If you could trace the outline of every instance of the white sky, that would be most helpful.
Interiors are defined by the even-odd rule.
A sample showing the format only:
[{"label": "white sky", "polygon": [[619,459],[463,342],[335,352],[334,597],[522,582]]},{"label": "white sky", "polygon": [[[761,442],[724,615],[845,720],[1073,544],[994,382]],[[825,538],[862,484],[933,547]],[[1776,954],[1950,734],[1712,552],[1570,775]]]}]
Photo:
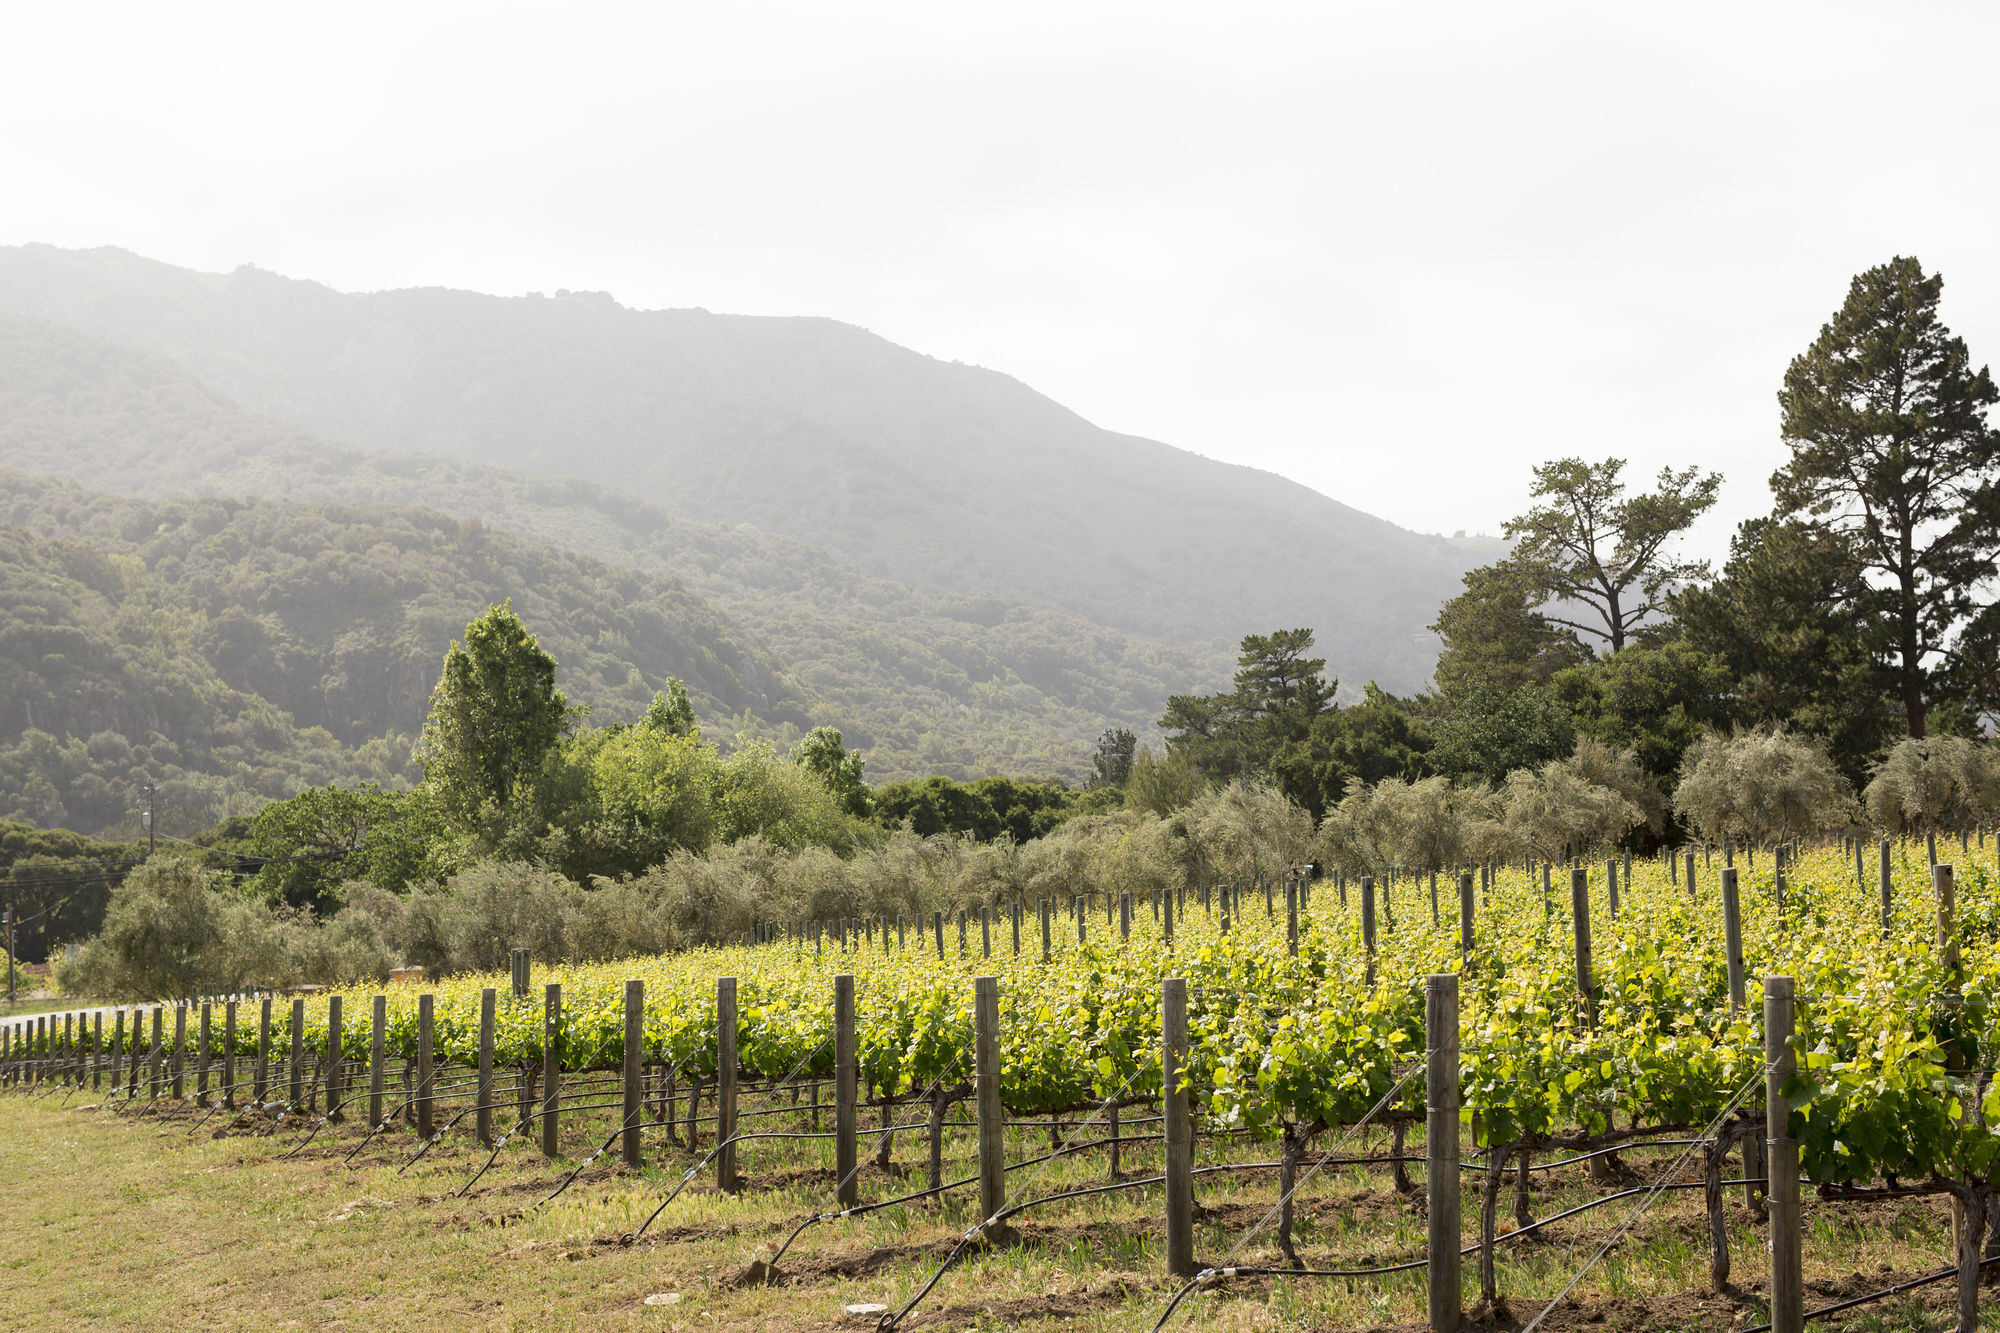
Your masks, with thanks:
[{"label": "white sky", "polygon": [[353,290],[440,284],[500,292],[606,289],[627,305],[836,316],[928,353],[1006,370],[1103,425],[1277,471],[1415,529],[1493,531],[1523,504],[1531,463],[1563,454],[1628,456],[1639,473],[1694,461],[1726,472],[1725,501],[1696,544],[1719,555],[1736,520],[1765,508],[1782,369],[1838,304],[1854,271],[1903,252],[1946,274],[1945,316],[1982,362],[2000,359],[2000,5],[1974,4],[984,5],[880,5],[13,5],[0,58],[0,241],[119,246],[194,268],[259,266]]}]

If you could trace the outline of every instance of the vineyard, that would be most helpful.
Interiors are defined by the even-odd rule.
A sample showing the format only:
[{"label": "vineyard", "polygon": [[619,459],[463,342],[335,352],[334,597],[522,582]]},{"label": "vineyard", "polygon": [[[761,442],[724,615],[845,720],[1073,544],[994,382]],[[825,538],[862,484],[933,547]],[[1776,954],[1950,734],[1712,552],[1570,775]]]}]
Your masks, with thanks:
[{"label": "vineyard", "polygon": [[[1592,1268],[1608,1272],[1650,1211],[1698,1197],[1701,1243],[1689,1286],[1751,1294],[1757,1322],[1790,1329],[1878,1291],[1806,1289],[1799,1274],[1833,1230],[1800,1227],[1801,1190],[1820,1211],[1937,1196],[1953,1217],[1926,1270],[1884,1288],[1935,1279],[1967,1329],[1977,1325],[2000,1136],[1993,1054],[2000,1045],[2000,849],[1981,838],[1943,849],[1917,841],[1482,868],[1464,873],[1207,885],[1169,896],[1011,903],[921,920],[771,923],[742,945],[585,967],[543,968],[517,955],[514,973],[283,997],[218,998],[15,1020],[0,1032],[8,1091],[210,1135],[264,1136],[269,1157],[427,1174],[433,1195],[499,1211],[568,1208],[612,1174],[638,1190],[585,1223],[613,1249],[672,1245],[677,1209],[705,1216],[767,1175],[812,1204],[788,1219],[770,1218],[736,1283],[785,1289],[864,1227],[931,1208],[950,1223],[896,1269],[856,1265],[820,1320],[863,1319],[884,1329],[1009,1313],[982,1305],[962,1284],[998,1251],[1055,1259],[1048,1236],[1117,1214],[1160,1236],[1127,1256],[1150,1285],[1121,1299],[1118,1327],[1209,1323],[1243,1291],[1333,1283],[1437,1329],[1510,1308],[1522,1327],[1539,1324]],[[1322,1220],[1360,1180],[1405,1203],[1367,1224]],[[1520,1255],[1563,1235],[1562,1263]]]}]

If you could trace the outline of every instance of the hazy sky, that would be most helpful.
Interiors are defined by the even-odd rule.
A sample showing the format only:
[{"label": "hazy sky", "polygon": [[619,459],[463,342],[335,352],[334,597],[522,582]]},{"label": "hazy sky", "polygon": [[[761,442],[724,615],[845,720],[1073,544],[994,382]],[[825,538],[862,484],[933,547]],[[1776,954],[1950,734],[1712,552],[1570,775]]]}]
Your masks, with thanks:
[{"label": "hazy sky", "polygon": [[1531,463],[1564,454],[1628,456],[1637,471],[1696,461],[1728,474],[1724,505],[1698,544],[1719,552],[1736,520],[1761,509],[1780,448],[1774,395],[1787,360],[1809,342],[1859,269],[1905,252],[1946,273],[1945,316],[1983,362],[2000,359],[2000,6],[1986,4],[983,5],[776,5],[14,6],[0,64],[0,241],[122,246],[182,265],[225,270],[243,262],[353,290],[440,284],[496,292],[602,288],[630,306],[837,316],[924,352],[1006,370],[1105,426],[1275,470],[1412,528],[1491,530],[1522,505]]}]

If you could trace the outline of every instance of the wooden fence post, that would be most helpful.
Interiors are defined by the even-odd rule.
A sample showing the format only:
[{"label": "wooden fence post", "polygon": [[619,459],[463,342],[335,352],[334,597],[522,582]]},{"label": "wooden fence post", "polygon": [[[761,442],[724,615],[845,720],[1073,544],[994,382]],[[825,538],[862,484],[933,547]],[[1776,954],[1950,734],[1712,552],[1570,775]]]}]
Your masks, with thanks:
[{"label": "wooden fence post", "polygon": [[[1428,1311],[1431,1333],[1458,1333],[1461,1316],[1461,1215],[1459,1129],[1458,976],[1447,973],[1428,976],[1426,985],[1427,1071],[1426,1120],[1426,1183],[1428,1198]],[[1463,895],[1469,897],[1470,875],[1462,877]]]},{"label": "wooden fence post", "polygon": [[386,1070],[386,996],[378,994],[372,997],[369,1064],[370,1068],[370,1127],[379,1130],[384,1124],[384,1089]]},{"label": "wooden fence post", "polygon": [[[110,1086],[114,1099],[118,1092],[124,1053],[123,1048],[125,1033],[125,1011],[119,1008],[114,1015],[113,1033],[111,1051]],[[9,1070],[7,1079],[1,1081],[11,1081],[11,1070]],[[10,1043],[9,1056],[13,1054]]]},{"label": "wooden fence post", "polygon": [[325,1091],[326,1095],[325,1105],[327,1118],[331,1120],[337,1117],[341,1108],[344,1089],[343,1001],[341,995],[333,994],[328,999],[328,1024],[325,1047],[327,1063]]},{"label": "wooden fence post", "polygon": [[289,1106],[295,1113],[304,1106],[304,1020],[305,1002],[303,998],[295,998],[291,1010],[289,1089]]},{"label": "wooden fence post", "polygon": [[979,910],[981,944],[983,959],[990,959],[992,955],[991,938],[991,908],[982,904]]},{"label": "wooden fence post", "polygon": [[[235,1087],[236,1049],[238,1026],[238,1000],[232,999],[225,1003],[224,1018],[223,1059],[221,1079],[224,1108],[231,1110],[236,1109]],[[116,1079],[114,1074],[113,1083],[115,1088]]]},{"label": "wooden fence post", "polygon": [[1694,852],[1690,851],[1685,854],[1685,871],[1686,887],[1691,901],[1696,899],[1696,858]]},{"label": "wooden fence post", "polygon": [[171,1070],[171,1096],[177,1101],[185,1098],[185,1081],[184,1074],[188,1011],[186,1003],[176,1004],[173,1046],[170,1054]]},{"label": "wooden fence post", "polygon": [[1474,947],[1474,875],[1470,872],[1462,872],[1459,877],[1459,904],[1461,947],[1462,958],[1469,961]]},{"label": "wooden fence post", "polygon": [[1879,889],[1881,908],[1882,929],[1885,937],[1893,932],[1894,895],[1892,873],[1891,841],[1882,839],[1879,846]]},{"label": "wooden fence post", "polygon": [[253,1065],[252,1098],[254,1105],[263,1106],[268,1102],[270,1093],[270,1059],[272,1028],[272,997],[261,996],[257,1053]]},{"label": "wooden fence post", "polygon": [[1721,877],[1728,983],[1732,1015],[1740,1014],[1746,1003],[1746,983],[1743,958],[1739,902],[1738,876],[1735,867],[1724,867]]},{"label": "wooden fence post", "polygon": [[1170,890],[1162,903],[1163,940],[1166,949],[1171,950],[1174,944],[1175,894]]},{"label": "wooden fence post", "polygon": [[1940,863],[1932,867],[1933,886],[1936,898],[1936,942],[1945,968],[1947,984],[1956,987],[1959,983],[1960,958],[1955,932],[1955,889],[1953,868],[1950,864]]},{"label": "wooden fence post", "polygon": [[[997,978],[989,976],[975,977],[975,1074],[981,1220],[991,1224],[1006,1204],[1004,1112],[1001,1101]],[[995,1231],[987,1231],[986,1240],[1000,1239]]]},{"label": "wooden fence post", "polygon": [[1375,877],[1363,876],[1361,881],[1362,903],[1362,930],[1365,955],[1366,983],[1370,988],[1374,985],[1375,971],[1376,937],[1375,902]]},{"label": "wooden fence post", "polygon": [[854,979],[851,974],[838,974],[834,979],[835,1068],[836,1203],[842,1209],[858,1205],[858,1134],[857,1111],[858,1081]]},{"label": "wooden fence post", "polygon": [[1580,866],[1572,869],[1571,880],[1575,965],[1579,1001],[1586,1025],[1594,1026],[1595,1015],[1590,908],[1587,871]]},{"label": "wooden fence post", "polygon": [[493,1115],[495,1092],[493,1057],[497,1009],[497,993],[494,987],[485,987],[481,992],[477,1062],[477,1080],[476,1140],[482,1145],[490,1147],[493,1142]]},{"label": "wooden fence post", "polygon": [[1042,960],[1045,964],[1051,961],[1052,945],[1052,936],[1050,916],[1050,901],[1046,896],[1039,900],[1040,921],[1042,942]]},{"label": "wooden fence post", "polygon": [[157,1100],[161,1093],[162,1077],[164,1006],[156,1005],[153,1010],[152,1037],[149,1054],[149,1100]]},{"label": "wooden fence post", "polygon": [[943,919],[941,910],[933,910],[933,927],[937,957],[941,962],[945,957],[945,945],[943,929]]},{"label": "wooden fence post", "polygon": [[1298,951],[1299,919],[1299,885],[1288,880],[1286,886],[1286,920],[1288,955],[1296,958]]},{"label": "wooden fence post", "polygon": [[1124,891],[1120,893],[1119,904],[1119,924],[1122,941],[1129,941],[1131,926],[1131,895],[1129,891]]},{"label": "wooden fence post", "polygon": [[[717,1181],[719,1189],[733,1194],[739,1187],[735,1168],[736,1146],[728,1142],[736,1133],[737,1109],[737,1010],[736,977],[726,976],[717,978],[717,1035],[718,1039],[717,1104],[717,1141],[720,1148],[717,1158]],[[941,912],[937,917],[941,943]]]},{"label": "wooden fence post", "polygon": [[1186,984],[1183,978],[1169,977],[1162,981],[1163,1113],[1166,1163],[1164,1188],[1167,1270],[1171,1277],[1188,1278],[1195,1274],[1192,1178],[1192,1140],[1188,1096],[1180,1081],[1186,1053]]},{"label": "wooden fence post", "polygon": [[1617,920],[1619,909],[1619,866],[1616,858],[1608,858],[1606,863],[1607,875],[1607,895],[1609,918],[1614,924]]},{"label": "wooden fence post", "polygon": [[427,992],[418,998],[417,1072],[415,1092],[418,1136],[427,1143],[434,1134],[434,997]]},{"label": "wooden fence post", "polygon": [[637,1169],[642,1165],[641,1131],[643,1111],[644,981],[633,977],[626,982],[624,1000],[622,1157],[626,1166]]},{"label": "wooden fence post", "polygon": [[208,1104],[210,1073],[210,1051],[212,1035],[212,1003],[204,999],[199,1006],[198,1045],[196,1060],[196,1105],[205,1108]]},{"label": "wooden fence post", "polygon": [[1018,958],[1021,947],[1021,921],[1022,913],[1020,900],[1018,898],[1012,903],[1010,914],[1011,919],[1012,949],[1013,956]]},{"label": "wooden fence post", "polygon": [[545,1008],[543,1042],[541,1133],[541,1150],[545,1158],[553,1159],[559,1155],[560,1147],[559,1099],[560,1095],[563,1045],[562,987],[560,982],[545,983]]},{"label": "wooden fence post", "polygon": [[1790,1045],[1794,1027],[1794,990],[1791,976],[1775,975],[1766,978],[1764,1002],[1767,1117],[1765,1155],[1768,1165],[1768,1239],[1771,1333],[1803,1333],[1802,1242],[1799,1185],[1799,1144],[1788,1135],[1790,1106],[1783,1089],[1794,1073],[1796,1061]]}]

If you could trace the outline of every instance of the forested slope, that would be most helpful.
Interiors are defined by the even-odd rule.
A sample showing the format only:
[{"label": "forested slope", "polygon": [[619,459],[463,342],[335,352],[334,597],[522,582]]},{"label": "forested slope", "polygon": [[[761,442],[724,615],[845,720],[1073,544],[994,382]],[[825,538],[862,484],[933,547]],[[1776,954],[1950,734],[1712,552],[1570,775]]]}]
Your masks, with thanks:
[{"label": "forested slope", "polygon": [[152,502],[106,495],[22,472],[0,471],[0,816],[90,830],[132,827],[138,781],[162,782],[188,828],[310,784],[409,778],[409,742],[420,728],[446,645],[488,604],[509,598],[563,665],[562,688],[603,720],[634,720],[670,675],[686,680],[699,712],[722,737],[738,726],[786,738],[810,723],[807,697],[754,638],[672,579],[625,570],[434,511],[355,503],[314,505],[212,498]]},{"label": "forested slope", "polygon": [[367,451],[318,440],[245,411],[200,384],[176,362],[83,336],[60,324],[0,315],[0,463],[87,481],[92,487],[145,495],[204,494],[416,504],[679,580],[761,639],[815,704],[814,720],[836,724],[867,757],[870,779],[887,780],[940,772],[964,778],[992,772],[1085,776],[1094,739],[1107,724],[1143,730],[1160,716],[1167,693],[1226,681],[1232,654],[1222,646],[1180,649],[996,596],[933,594],[867,575],[807,544],[753,528],[689,520],[606,486],[574,479],[535,477],[480,463]]},{"label": "forested slope", "polygon": [[[0,309],[60,320],[93,335],[170,355],[213,389],[256,412],[347,443],[589,478],[682,515],[758,527],[812,543],[868,572],[934,593],[987,595],[1067,612],[1126,632],[1215,647],[1280,624],[1317,627],[1335,675],[1408,691],[1424,681],[1437,648],[1425,626],[1466,569],[1497,554],[1491,544],[1456,542],[1403,530],[1280,477],[1101,429],[1004,374],[924,356],[836,320],[628,310],[601,293],[507,299],[431,288],[352,296],[246,267],[228,275],[194,273],[116,250],[0,249]],[[1342,441],[1330,426],[1330,449],[1387,443]]]}]

